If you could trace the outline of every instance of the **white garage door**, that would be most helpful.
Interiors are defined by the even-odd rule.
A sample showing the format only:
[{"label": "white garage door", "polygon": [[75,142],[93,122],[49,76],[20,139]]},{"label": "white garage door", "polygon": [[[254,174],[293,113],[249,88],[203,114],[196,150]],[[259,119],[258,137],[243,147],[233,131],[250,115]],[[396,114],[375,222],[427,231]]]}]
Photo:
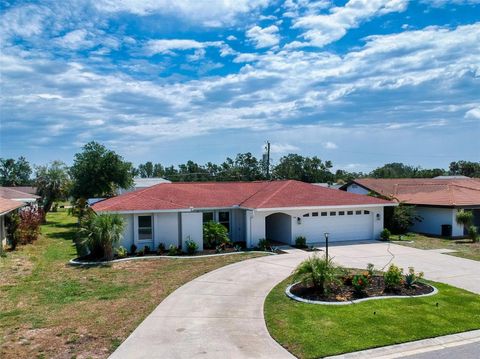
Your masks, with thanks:
[{"label": "white garage door", "polygon": [[373,239],[373,214],[369,211],[359,210],[353,211],[339,211],[317,212],[310,212],[308,217],[302,217],[301,223],[295,231],[306,237],[308,243],[323,242],[325,232],[329,232],[329,241],[341,241],[364,240]]}]

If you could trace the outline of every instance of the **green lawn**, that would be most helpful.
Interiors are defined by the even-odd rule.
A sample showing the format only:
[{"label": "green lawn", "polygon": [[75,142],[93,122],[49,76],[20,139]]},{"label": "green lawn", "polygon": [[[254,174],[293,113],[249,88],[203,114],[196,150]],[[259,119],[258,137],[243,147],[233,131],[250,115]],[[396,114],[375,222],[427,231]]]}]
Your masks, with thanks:
[{"label": "green lawn", "polygon": [[72,244],[76,220],[64,211],[48,214],[48,222],[42,229],[42,237],[32,245],[20,246],[16,252],[8,252],[6,258],[0,258],[0,358],[49,358],[53,357],[70,358],[106,358],[167,295],[183,284],[202,274],[228,264],[261,255],[249,254],[192,259],[164,259],[123,262],[106,267],[80,268],[67,265],[67,261],[76,256],[75,248]]},{"label": "green lawn", "polygon": [[480,329],[480,296],[443,284],[433,283],[439,290],[438,294],[430,297],[374,300],[352,305],[336,306],[306,304],[289,299],[284,292],[291,279],[289,278],[276,286],[268,296],[265,305],[265,316],[268,329],[273,338],[298,358],[316,358],[400,343],[471,330]]},{"label": "green lawn", "polygon": [[[420,249],[452,249],[458,252],[447,254],[465,258],[480,261],[480,242],[474,243],[469,239],[450,239],[431,237],[415,233],[411,233],[402,236],[402,241],[395,243]],[[399,238],[396,234],[390,239],[395,241]],[[412,243],[408,242],[412,241]]]}]

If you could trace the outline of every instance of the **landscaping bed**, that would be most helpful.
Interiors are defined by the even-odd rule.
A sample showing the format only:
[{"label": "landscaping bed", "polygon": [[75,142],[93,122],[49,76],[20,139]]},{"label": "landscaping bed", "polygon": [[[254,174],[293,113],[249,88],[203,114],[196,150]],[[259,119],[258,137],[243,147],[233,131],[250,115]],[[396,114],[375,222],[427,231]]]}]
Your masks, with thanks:
[{"label": "landscaping bed", "polygon": [[344,302],[358,299],[387,296],[416,296],[428,294],[434,291],[433,287],[426,283],[418,282],[410,287],[402,286],[391,290],[385,289],[385,284],[384,277],[379,275],[375,275],[369,278],[368,283],[363,291],[357,291],[353,285],[351,277],[344,277],[340,284],[333,284],[328,292],[319,291],[317,287],[300,283],[296,283],[290,288],[290,292],[294,295],[301,298],[313,301],[334,302]]}]

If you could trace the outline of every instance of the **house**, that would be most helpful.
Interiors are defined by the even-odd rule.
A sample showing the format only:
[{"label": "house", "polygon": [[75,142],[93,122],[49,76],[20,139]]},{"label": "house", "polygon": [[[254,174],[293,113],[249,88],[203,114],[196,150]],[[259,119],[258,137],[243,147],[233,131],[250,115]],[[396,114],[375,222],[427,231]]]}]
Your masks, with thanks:
[{"label": "house", "polygon": [[203,249],[203,223],[213,220],[222,224],[228,229],[230,239],[235,242],[245,242],[247,247],[255,247],[260,239],[265,238],[288,244],[294,244],[296,236],[305,236],[308,243],[324,242],[324,233],[328,232],[330,241],[365,240],[378,238],[383,228],[383,217],[384,207],[397,205],[391,201],[349,193],[292,180],[280,181],[167,183],[127,193],[95,203],[92,207],[96,213],[108,212],[119,213],[124,217],[126,224],[122,245],[128,249],[134,243],[139,249],[146,245],[156,249],[161,242],[167,247],[171,244],[181,246],[188,239],[193,240]]},{"label": "house", "polygon": [[374,193],[391,198],[398,202],[402,202],[406,204],[415,205],[417,214],[422,217],[422,221],[416,223],[411,227],[412,231],[426,234],[459,237],[464,236],[466,229],[461,225],[456,223],[456,215],[459,210],[468,210],[473,212],[475,225],[480,228],[480,179],[455,176],[441,176],[433,179],[413,179],[409,178],[397,179],[380,179],[366,178],[353,180],[341,188],[349,193],[362,194]]},{"label": "house", "polygon": [[3,249],[3,247],[6,243],[6,235],[5,216],[11,212],[26,205],[25,203],[18,201],[10,199],[0,197],[0,254]]},{"label": "house", "polygon": [[[21,191],[15,187],[0,187],[0,197],[5,199],[9,199],[15,201],[23,202],[29,204],[33,204],[37,202],[41,197],[35,194],[30,193]],[[18,188],[22,188],[24,187],[20,187]]]},{"label": "house", "polygon": [[134,184],[133,184],[132,188],[126,189],[122,188],[118,190],[118,194],[121,194],[134,191],[141,189],[147,188],[152,186],[164,183],[171,183],[171,181],[158,177],[154,177],[152,178],[134,178],[133,180]]},{"label": "house", "polygon": [[38,194],[37,193],[37,187],[33,186],[5,186],[2,188],[7,188],[16,190],[22,192],[34,195]]}]

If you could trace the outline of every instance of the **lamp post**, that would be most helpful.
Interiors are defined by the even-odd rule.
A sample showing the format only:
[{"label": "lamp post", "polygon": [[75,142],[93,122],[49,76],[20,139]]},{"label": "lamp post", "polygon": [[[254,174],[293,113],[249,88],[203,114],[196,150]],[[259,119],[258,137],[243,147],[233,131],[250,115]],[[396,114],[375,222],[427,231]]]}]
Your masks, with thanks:
[{"label": "lamp post", "polygon": [[326,245],[326,257],[328,260],[328,245],[329,233],[327,232],[324,233]]}]

